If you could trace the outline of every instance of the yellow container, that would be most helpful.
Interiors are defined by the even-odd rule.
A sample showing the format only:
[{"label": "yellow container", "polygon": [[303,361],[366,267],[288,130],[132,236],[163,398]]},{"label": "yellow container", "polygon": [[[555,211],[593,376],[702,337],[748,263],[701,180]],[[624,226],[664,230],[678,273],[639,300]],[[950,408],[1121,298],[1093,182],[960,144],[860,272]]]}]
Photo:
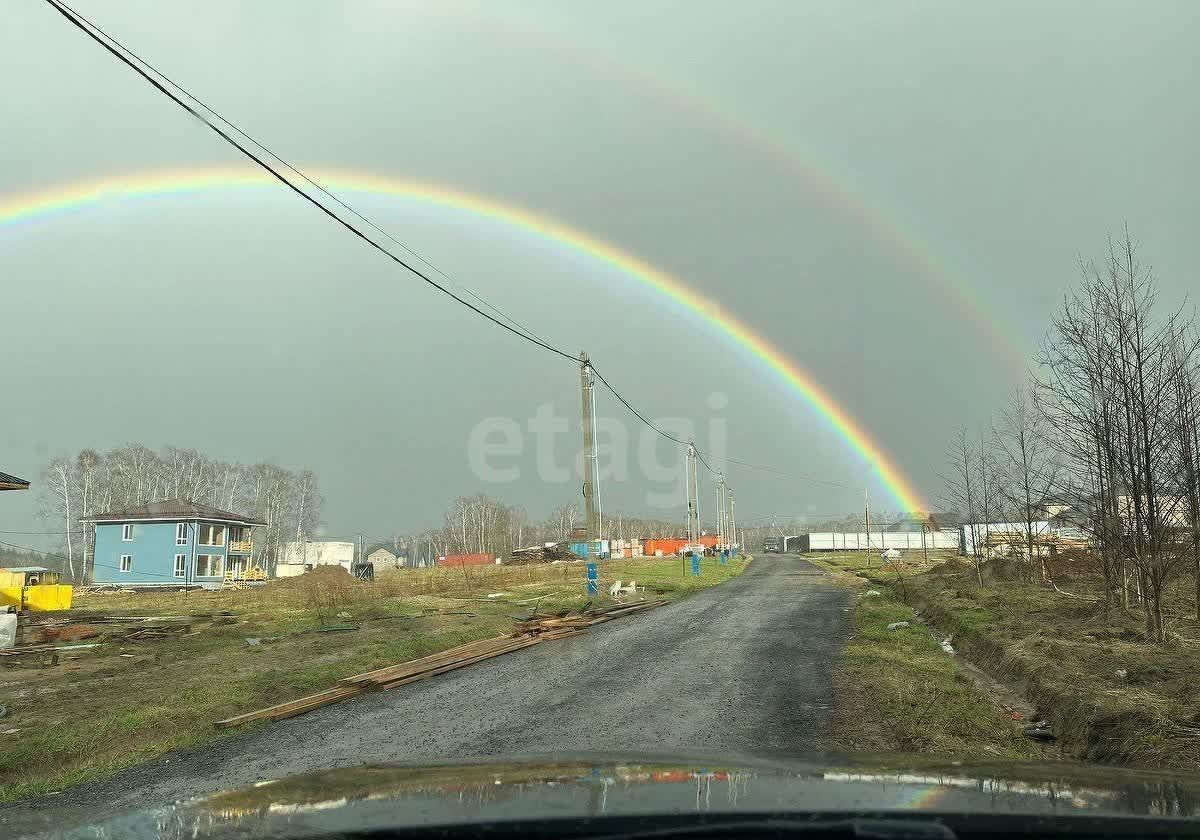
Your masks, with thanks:
[{"label": "yellow container", "polygon": [[72,586],[59,584],[60,574],[41,567],[17,567],[15,568],[0,568],[0,606],[15,606],[20,610],[43,611],[54,611],[71,609],[73,590]]}]

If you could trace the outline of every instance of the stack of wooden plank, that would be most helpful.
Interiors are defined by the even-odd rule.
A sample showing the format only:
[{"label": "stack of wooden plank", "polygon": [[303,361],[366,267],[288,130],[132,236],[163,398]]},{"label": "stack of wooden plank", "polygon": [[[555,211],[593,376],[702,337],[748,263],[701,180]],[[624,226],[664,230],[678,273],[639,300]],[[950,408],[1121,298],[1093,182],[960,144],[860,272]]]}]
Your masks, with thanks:
[{"label": "stack of wooden plank", "polygon": [[342,686],[378,689],[392,688],[422,680],[538,643],[541,639],[531,636],[503,636],[470,643],[420,659],[344,678],[338,682]]},{"label": "stack of wooden plank", "polygon": [[586,611],[582,614],[590,617],[590,625],[598,624],[638,612],[657,608],[667,604],[667,600],[654,600],[620,604],[615,604],[602,608],[596,608]]},{"label": "stack of wooden plank", "polygon": [[548,615],[534,615],[518,624],[518,632],[528,634],[538,635],[545,639],[560,638],[581,633],[588,627],[641,611],[652,609],[664,605],[668,601],[661,600],[614,604],[604,607],[590,608],[578,614]]},{"label": "stack of wooden plank", "polygon": [[592,620],[584,615],[563,615],[559,616],[547,615],[536,615],[520,622],[517,626],[517,634],[528,635],[547,640],[578,635],[584,632]]},{"label": "stack of wooden plank", "polygon": [[656,600],[593,608],[574,615],[538,615],[519,622],[514,634],[475,641],[415,660],[343,678],[333,688],[311,695],[215,722],[218,728],[227,728],[258,720],[278,720],[295,716],[332,703],[371,691],[394,688],[426,679],[548,640],[564,638],[585,633],[587,627],[637,612],[663,606],[666,600]]}]

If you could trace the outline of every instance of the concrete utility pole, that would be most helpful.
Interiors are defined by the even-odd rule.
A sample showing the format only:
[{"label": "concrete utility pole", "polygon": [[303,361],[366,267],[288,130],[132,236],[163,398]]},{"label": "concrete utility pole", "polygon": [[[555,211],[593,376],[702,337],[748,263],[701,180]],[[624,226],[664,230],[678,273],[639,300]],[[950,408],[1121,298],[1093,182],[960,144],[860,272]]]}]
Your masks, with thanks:
[{"label": "concrete utility pole", "polygon": [[732,536],[732,541],[734,545],[740,545],[737,536],[734,492],[730,488],[729,493],[730,521],[730,529]]},{"label": "concrete utility pole", "polygon": [[717,540],[718,548],[722,547],[725,543],[726,523],[725,496],[725,483],[723,473],[718,473],[717,492]]},{"label": "concrete utility pole", "polygon": [[864,488],[864,511],[865,527],[867,538],[868,566],[870,564],[870,559],[869,555],[871,548],[870,544],[871,540],[871,532],[869,506],[868,488]]},{"label": "concrete utility pole", "polygon": [[700,527],[698,479],[698,463],[694,443],[689,443],[685,461],[685,486],[687,517],[687,537],[689,545],[697,545],[700,540]]},{"label": "concrete utility pole", "polygon": [[599,538],[599,529],[597,507],[597,486],[595,465],[594,382],[588,355],[582,350],[580,354],[581,370],[582,412],[582,425],[584,444],[584,455],[583,459],[584,475],[583,492],[585,507],[585,539],[589,542]]}]

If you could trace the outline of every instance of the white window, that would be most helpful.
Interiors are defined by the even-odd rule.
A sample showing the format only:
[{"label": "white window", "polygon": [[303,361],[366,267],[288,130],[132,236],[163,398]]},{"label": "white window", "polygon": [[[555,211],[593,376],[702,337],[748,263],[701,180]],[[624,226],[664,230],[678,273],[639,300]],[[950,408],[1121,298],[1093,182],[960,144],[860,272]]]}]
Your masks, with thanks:
[{"label": "white window", "polygon": [[225,543],[226,529],[224,525],[208,524],[204,524],[199,526],[199,544],[203,545],[218,546],[223,546]]},{"label": "white window", "polygon": [[133,523],[127,523],[122,525],[122,541],[133,541]]},{"label": "white window", "polygon": [[120,555],[120,562],[119,567],[120,571],[127,573],[132,571],[132,555]]},{"label": "white window", "polygon": [[174,577],[184,577],[186,570],[186,555],[182,554],[176,554],[174,561]]},{"label": "white window", "polygon": [[224,555],[217,555],[201,554],[196,556],[196,577],[221,577],[224,573]]},{"label": "white window", "polygon": [[187,523],[177,523],[176,542],[177,545],[187,545],[188,529]]}]

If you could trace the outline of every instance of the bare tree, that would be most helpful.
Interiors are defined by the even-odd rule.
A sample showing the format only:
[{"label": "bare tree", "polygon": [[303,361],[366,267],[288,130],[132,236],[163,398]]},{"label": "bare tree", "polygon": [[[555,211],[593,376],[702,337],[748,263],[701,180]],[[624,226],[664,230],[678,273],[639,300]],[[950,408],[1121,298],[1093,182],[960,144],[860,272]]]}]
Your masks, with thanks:
[{"label": "bare tree", "polygon": [[1069,483],[1092,487],[1095,503],[1088,516],[1079,516],[1101,547],[1107,585],[1106,605],[1111,603],[1114,569],[1133,565],[1148,636],[1160,642],[1166,639],[1163,599],[1168,583],[1193,554],[1192,541],[1184,538],[1188,516],[1188,452],[1180,418],[1187,416],[1185,379],[1191,376],[1197,352],[1191,320],[1180,308],[1159,317],[1156,311],[1157,290],[1152,273],[1137,262],[1135,245],[1127,233],[1120,242],[1111,242],[1103,268],[1085,264],[1080,292],[1066,297],[1042,356],[1042,377],[1039,385],[1057,444],[1070,467]]},{"label": "bare tree", "polygon": [[1039,580],[1047,581],[1045,561],[1035,530],[1035,522],[1043,521],[1048,515],[1043,502],[1053,489],[1057,480],[1058,466],[1046,416],[1038,409],[1033,391],[1018,386],[1013,392],[1008,404],[999,411],[999,424],[993,431],[997,460],[996,465],[1000,480],[999,491],[1011,509],[1020,513],[1024,527],[1026,556],[1031,568],[1037,563]]},{"label": "bare tree", "polygon": [[576,528],[580,515],[577,504],[572,503],[561,506],[554,511],[548,524],[548,530],[555,534],[557,541],[563,541],[567,539],[572,529]]},{"label": "bare tree", "polygon": [[943,479],[946,488],[947,504],[953,509],[963,511],[967,517],[966,528],[970,531],[972,551],[968,556],[974,567],[978,584],[982,589],[984,585],[981,568],[983,560],[979,527],[980,511],[979,506],[980,498],[978,469],[979,465],[975,445],[969,438],[965,427],[960,427],[952,439],[946,455],[950,471]]},{"label": "bare tree", "polygon": [[76,480],[72,462],[66,458],[59,457],[51,460],[42,470],[41,498],[44,514],[55,518],[60,521],[65,542],[69,577],[73,580],[77,580],[74,558],[74,533],[78,526],[76,520],[78,509],[74,502],[76,495]]}]

